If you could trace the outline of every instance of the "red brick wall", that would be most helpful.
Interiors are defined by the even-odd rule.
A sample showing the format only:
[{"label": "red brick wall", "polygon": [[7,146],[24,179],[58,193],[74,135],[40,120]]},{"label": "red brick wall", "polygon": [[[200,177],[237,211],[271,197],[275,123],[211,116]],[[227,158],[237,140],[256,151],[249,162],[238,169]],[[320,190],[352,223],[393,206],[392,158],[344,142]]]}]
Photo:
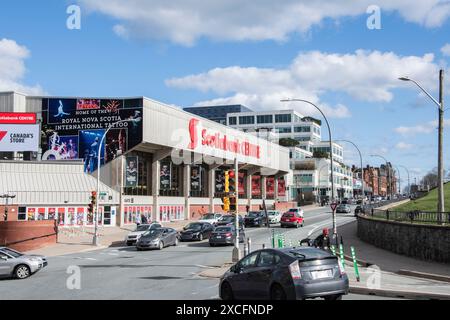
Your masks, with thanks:
[{"label": "red brick wall", "polygon": [[26,251],[38,249],[49,245],[56,244],[57,238],[55,230],[56,226],[54,221],[11,221],[3,222],[0,222],[0,245],[10,247],[19,251]]},{"label": "red brick wall", "polygon": [[275,205],[275,210],[278,210],[282,212],[282,213],[286,211],[291,208],[296,207],[297,207],[297,203],[295,202],[276,202]]}]

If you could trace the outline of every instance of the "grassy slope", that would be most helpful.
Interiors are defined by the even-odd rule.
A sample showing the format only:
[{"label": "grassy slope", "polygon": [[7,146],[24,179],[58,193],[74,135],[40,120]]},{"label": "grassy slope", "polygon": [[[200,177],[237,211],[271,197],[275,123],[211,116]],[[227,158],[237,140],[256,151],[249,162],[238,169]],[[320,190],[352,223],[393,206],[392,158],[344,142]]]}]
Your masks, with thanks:
[{"label": "grassy slope", "polygon": [[[412,211],[417,210],[433,212],[437,211],[437,206],[438,200],[437,189],[433,189],[429,194],[422,198],[408,203],[395,208],[394,211]],[[444,194],[446,211],[450,211],[446,208],[450,208],[450,183],[444,184]]]}]

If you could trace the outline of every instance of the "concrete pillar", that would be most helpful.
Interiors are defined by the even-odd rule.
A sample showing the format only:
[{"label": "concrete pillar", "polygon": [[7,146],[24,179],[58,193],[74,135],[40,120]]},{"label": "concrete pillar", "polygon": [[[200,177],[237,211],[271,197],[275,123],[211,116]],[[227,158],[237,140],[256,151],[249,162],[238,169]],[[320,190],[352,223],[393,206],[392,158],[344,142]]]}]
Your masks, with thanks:
[{"label": "concrete pillar", "polygon": [[208,171],[207,175],[208,177],[208,184],[207,182],[208,188],[209,208],[209,212],[213,213],[214,212],[215,212],[214,198],[215,190],[215,175],[216,171],[215,168],[210,168]]},{"label": "concrete pillar", "polygon": [[189,220],[191,219],[190,214],[190,200],[191,180],[191,167],[189,164],[185,164],[183,168],[183,193],[185,200],[185,220]]},{"label": "concrete pillar", "polygon": [[262,199],[267,199],[266,181],[266,176],[261,176],[261,185],[262,189],[261,191]]},{"label": "concrete pillar", "polygon": [[279,197],[278,190],[278,183],[279,179],[276,175],[274,178],[274,197],[275,201],[276,201],[280,200],[277,198]]},{"label": "concrete pillar", "polygon": [[153,205],[153,209],[154,221],[160,221],[159,206],[160,181],[160,171],[161,169],[159,160],[154,160],[152,163],[152,187]]},{"label": "concrete pillar", "polygon": [[246,188],[247,204],[250,208],[251,211],[252,203],[252,179],[253,175],[249,173],[248,174],[245,181],[246,183]]},{"label": "concrete pillar", "polygon": [[120,173],[119,181],[120,181],[119,185],[120,189],[119,197],[120,201],[119,208],[119,214],[118,212],[119,217],[118,222],[116,219],[116,224],[118,224],[120,228],[124,226],[124,207],[123,203],[124,185],[124,173],[125,157],[121,155],[120,164],[121,162],[121,167],[119,171]]}]

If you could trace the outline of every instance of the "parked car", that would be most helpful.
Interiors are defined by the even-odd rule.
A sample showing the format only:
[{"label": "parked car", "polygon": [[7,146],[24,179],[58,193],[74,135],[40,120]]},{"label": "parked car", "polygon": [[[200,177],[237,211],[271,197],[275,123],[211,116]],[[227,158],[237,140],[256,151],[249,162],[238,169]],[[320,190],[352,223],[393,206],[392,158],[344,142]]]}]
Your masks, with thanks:
[{"label": "parked car", "polygon": [[267,219],[266,215],[264,211],[251,211],[245,216],[244,221],[245,228],[246,227],[258,227],[267,226]]},{"label": "parked car", "polygon": [[152,223],[150,224],[142,224],[138,226],[137,226],[136,230],[128,234],[125,238],[125,242],[127,246],[131,246],[136,244],[136,243],[143,234],[152,229],[162,228],[162,225],[158,223]]},{"label": "parked car", "polygon": [[180,241],[202,241],[209,238],[214,228],[212,224],[205,222],[194,222],[189,224],[182,229],[184,230],[180,232],[179,237]]},{"label": "parked car", "polygon": [[276,210],[268,210],[267,212],[270,225],[271,224],[275,224],[280,223],[281,219],[281,215],[282,216],[280,212]]},{"label": "parked car", "polygon": [[[235,241],[236,237],[236,230],[235,226],[220,226],[215,228],[215,229],[212,233],[210,238],[209,239],[209,243],[211,247],[213,247],[219,245],[233,245]],[[239,242],[241,243],[245,242],[245,232],[243,228],[242,227],[239,231]]]},{"label": "parked car", "polygon": [[210,213],[203,215],[201,219],[198,222],[210,223],[211,225],[215,226],[222,217],[222,214],[218,213]]},{"label": "parked car", "polygon": [[297,213],[302,217],[304,216],[304,212],[303,209],[299,208],[301,207],[295,207],[297,208],[292,208],[287,211],[289,213]]},{"label": "parked car", "polygon": [[149,249],[157,249],[161,250],[168,246],[178,246],[178,234],[176,230],[171,228],[153,228],[143,234],[136,243],[136,247],[138,251]]},{"label": "parked car", "polygon": [[[224,215],[218,222],[216,225],[217,226],[226,226],[235,225],[236,220],[235,215]],[[239,215],[239,225],[240,227],[244,226],[244,224],[242,216]]]},{"label": "parked car", "polygon": [[25,279],[47,266],[48,264],[46,257],[39,255],[27,255],[12,249],[5,247],[0,247],[0,277],[4,277],[21,279]]},{"label": "parked car", "polygon": [[336,209],[336,213],[351,213],[351,209],[349,205],[345,204],[343,204],[339,205]]},{"label": "parked car", "polygon": [[280,222],[280,226],[283,228],[284,227],[291,227],[293,226],[297,228],[300,226],[303,227],[304,225],[304,219],[302,215],[301,216],[299,212],[294,212],[288,211],[282,215]]},{"label": "parked car", "polygon": [[227,271],[221,278],[219,288],[219,296],[224,300],[256,299],[261,300],[292,300],[322,297],[326,300],[340,300],[342,296],[348,294],[349,288],[349,281],[336,256],[326,251],[316,248],[303,247],[299,248],[267,249],[256,251],[245,257]]}]

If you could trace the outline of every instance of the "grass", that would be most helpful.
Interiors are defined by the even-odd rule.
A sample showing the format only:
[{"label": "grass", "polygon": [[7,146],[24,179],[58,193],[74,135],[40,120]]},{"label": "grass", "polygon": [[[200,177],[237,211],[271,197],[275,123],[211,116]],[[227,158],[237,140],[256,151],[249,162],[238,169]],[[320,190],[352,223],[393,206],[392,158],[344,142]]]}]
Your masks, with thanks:
[{"label": "grass", "polygon": [[[424,197],[394,208],[393,211],[406,212],[417,210],[427,212],[437,212],[438,197],[437,188],[431,191]],[[444,196],[446,208],[450,208],[450,183],[444,184]],[[445,211],[450,211],[449,209]]]}]

